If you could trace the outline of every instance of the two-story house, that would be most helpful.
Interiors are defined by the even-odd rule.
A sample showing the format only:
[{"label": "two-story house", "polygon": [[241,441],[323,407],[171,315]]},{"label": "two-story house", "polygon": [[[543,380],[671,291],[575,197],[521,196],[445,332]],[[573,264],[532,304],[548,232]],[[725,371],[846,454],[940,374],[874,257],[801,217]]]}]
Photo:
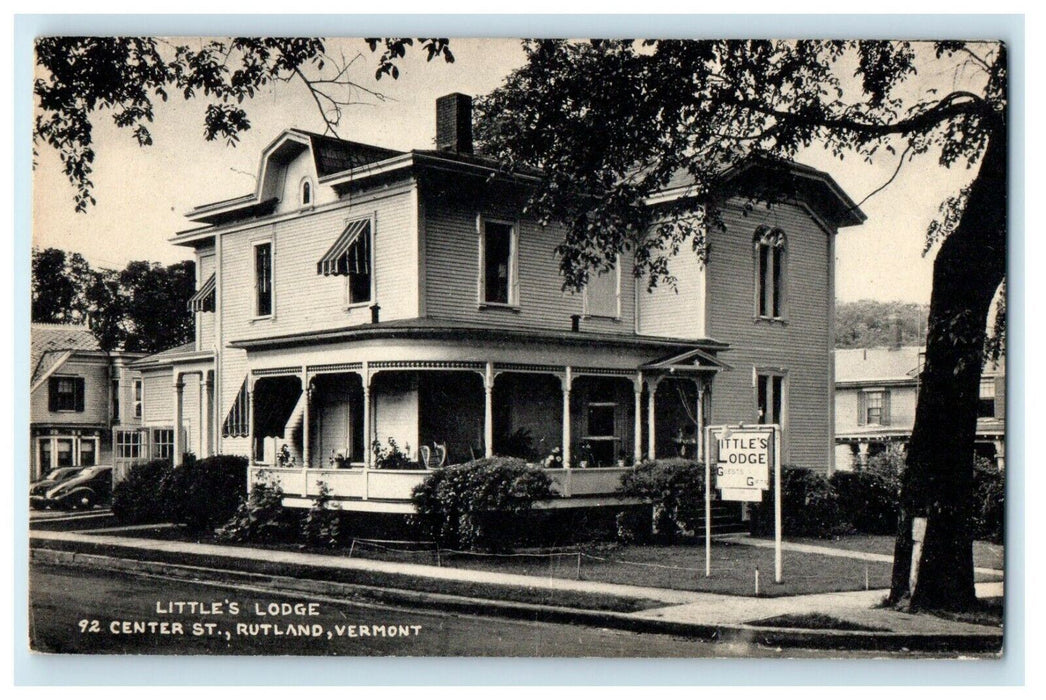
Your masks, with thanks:
[{"label": "two-story house", "polygon": [[[700,453],[703,424],[773,422],[784,425],[786,460],[827,471],[832,461],[832,343],[834,237],[839,227],[859,224],[864,215],[827,174],[803,166],[755,161],[722,175],[738,194],[723,204],[725,229],[710,232],[707,265],[684,253],[672,262],[678,288],[647,290],[646,280],[634,278],[629,255],[579,293],[563,292],[555,249],[563,231],[539,225],[522,211],[528,192],[542,173],[526,170],[507,172],[472,150],[470,97],[454,93],[437,101],[436,149],[397,151],[289,129],[262,152],[256,191],[235,199],[199,206],[186,215],[195,225],[172,240],[195,251],[198,275],[196,343],[140,362],[145,384],[145,422],[183,428],[170,433],[172,454],[240,453],[281,481],[289,504],[304,505],[324,481],[347,508],[407,512],[410,489],[424,478],[426,469],[384,470],[370,445],[392,439],[424,468],[517,450],[522,441],[538,459],[558,453],[563,460],[549,470],[567,504],[606,502],[625,470],[643,458]],[[786,178],[796,196],[767,210],[747,211],[745,194],[756,182]],[[687,179],[680,176],[656,200],[693,197]]]},{"label": "two-story house", "polygon": [[[891,446],[904,447],[909,441],[914,425],[924,348],[920,346],[902,346],[899,341],[888,347],[841,349],[835,350],[835,417],[836,469],[849,470],[866,464],[869,457]],[[977,454],[992,461],[1002,470],[1005,462],[1005,371],[1003,363],[985,366],[980,384],[975,449]]]},{"label": "two-story house", "polygon": [[30,333],[30,479],[39,479],[57,467],[92,466],[111,462],[112,457],[111,428],[115,425],[133,425],[137,420],[134,410],[135,373],[129,366],[143,354],[118,351],[104,352],[88,327],[64,324],[32,323]]}]

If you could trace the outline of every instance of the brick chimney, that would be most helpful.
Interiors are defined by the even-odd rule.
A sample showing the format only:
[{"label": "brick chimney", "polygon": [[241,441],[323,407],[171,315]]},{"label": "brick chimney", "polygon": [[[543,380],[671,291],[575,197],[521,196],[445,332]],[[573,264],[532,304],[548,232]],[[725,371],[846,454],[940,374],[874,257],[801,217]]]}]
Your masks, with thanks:
[{"label": "brick chimney", "polygon": [[461,93],[452,93],[436,99],[436,145],[438,150],[469,154],[473,153],[472,128],[472,97]]}]

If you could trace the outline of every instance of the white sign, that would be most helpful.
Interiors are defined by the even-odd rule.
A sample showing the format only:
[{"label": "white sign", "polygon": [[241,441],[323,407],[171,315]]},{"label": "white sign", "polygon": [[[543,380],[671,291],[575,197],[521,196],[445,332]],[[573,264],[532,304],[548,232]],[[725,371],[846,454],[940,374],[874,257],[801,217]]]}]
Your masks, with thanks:
[{"label": "white sign", "polygon": [[733,430],[725,429],[714,433],[716,458],[716,489],[750,489],[769,490],[770,468],[772,462],[773,434],[771,430],[739,429]]},{"label": "white sign", "polygon": [[763,497],[764,489],[752,488],[735,489],[733,488],[725,488],[720,491],[722,501],[729,501],[754,502],[761,502]]}]

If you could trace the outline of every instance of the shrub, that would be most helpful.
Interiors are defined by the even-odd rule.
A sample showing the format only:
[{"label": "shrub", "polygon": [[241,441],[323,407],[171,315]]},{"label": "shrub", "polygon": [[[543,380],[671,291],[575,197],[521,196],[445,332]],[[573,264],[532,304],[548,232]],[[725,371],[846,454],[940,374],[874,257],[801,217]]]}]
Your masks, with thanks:
[{"label": "shrub", "polygon": [[999,543],[1003,543],[1005,510],[1005,483],[1004,474],[989,460],[977,456],[974,463],[971,516],[971,521],[974,538]]},{"label": "shrub", "polygon": [[301,538],[308,544],[333,548],[339,543],[341,536],[341,520],[340,513],[336,507],[332,507],[332,492],[328,485],[321,481],[319,485],[319,493],[313,501],[313,504],[301,522],[300,533]]},{"label": "shrub", "polygon": [[230,519],[215,531],[216,538],[221,542],[243,543],[247,542],[268,543],[281,541],[285,539],[290,530],[289,517],[282,504],[283,493],[281,488],[276,482],[260,481],[252,485],[249,496],[245,498],[241,497],[240,504]]},{"label": "shrub", "polygon": [[[623,476],[619,491],[622,495],[647,499],[653,504],[653,529],[661,537],[670,539],[686,533],[696,532],[703,520],[705,492],[704,467],[696,462],[680,458],[645,461]],[[619,536],[641,541],[651,533],[636,532],[636,528],[642,528],[644,521],[637,516],[622,514],[618,521]]]},{"label": "shrub", "polygon": [[853,472],[836,472],[829,480],[837,495],[840,519],[859,532],[869,534],[895,534],[898,526],[900,491],[900,476],[904,468],[904,452],[895,448],[890,448],[871,457],[866,466]]},{"label": "shrub", "polygon": [[425,535],[446,546],[455,548],[505,550],[517,543],[525,533],[522,525],[534,502],[550,498],[554,495],[551,478],[540,469],[528,466],[524,461],[516,458],[494,457],[436,470],[413,490],[412,497],[416,513],[411,520]]},{"label": "shrub", "polygon": [[236,511],[246,492],[247,459],[241,456],[217,455],[200,460],[191,460],[173,470],[173,482],[170,497],[172,514],[177,521],[185,524],[194,532],[211,531],[229,520]]},{"label": "shrub", "polygon": [[114,515],[121,523],[130,524],[158,523],[167,521],[172,517],[170,496],[173,474],[173,469],[169,459],[160,459],[134,465],[129,471],[126,477],[113,488],[112,509]]},{"label": "shrub", "polygon": [[[827,478],[811,469],[785,465],[782,472],[782,528],[784,536],[800,536],[826,538],[838,532],[841,525],[836,495]],[[774,481],[771,479],[771,488],[765,493],[761,503],[753,504],[750,524],[751,534],[765,536],[774,534]]]}]

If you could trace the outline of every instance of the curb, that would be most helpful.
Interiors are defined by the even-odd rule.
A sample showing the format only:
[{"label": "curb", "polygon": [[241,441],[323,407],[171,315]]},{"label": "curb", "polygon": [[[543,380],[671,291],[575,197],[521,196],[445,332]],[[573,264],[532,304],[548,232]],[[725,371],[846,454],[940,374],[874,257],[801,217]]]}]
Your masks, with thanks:
[{"label": "curb", "polygon": [[235,570],[125,558],[66,549],[50,549],[33,547],[30,556],[33,563],[82,568],[133,575],[159,576],[203,584],[261,588],[268,592],[286,595],[292,593],[323,596],[359,604],[408,605],[447,612],[514,619],[601,627],[643,633],[665,634],[709,641],[759,644],[774,647],[887,651],[1002,652],[1002,634],[909,634],[905,633],[758,627],[750,625],[712,625],[642,617],[635,614],[489,599],[340,582],[313,578],[300,578],[250,571],[250,561],[234,561],[243,568]]}]

